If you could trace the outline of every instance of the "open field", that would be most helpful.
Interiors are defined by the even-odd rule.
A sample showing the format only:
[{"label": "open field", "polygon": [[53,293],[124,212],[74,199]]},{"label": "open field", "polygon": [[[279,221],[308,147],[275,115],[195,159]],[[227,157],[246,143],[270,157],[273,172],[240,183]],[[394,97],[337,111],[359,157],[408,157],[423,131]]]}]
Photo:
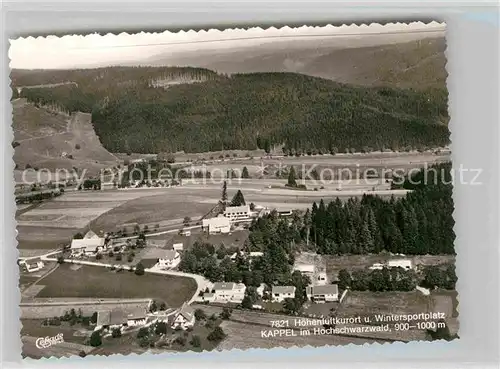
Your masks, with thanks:
[{"label": "open field", "polygon": [[45,253],[49,250],[52,250],[63,246],[69,243],[74,234],[79,231],[79,229],[63,228],[55,227],[58,226],[54,223],[52,227],[25,226],[17,225],[18,237],[17,235],[18,243],[18,249],[29,250],[27,254],[21,251],[21,256],[37,256]]},{"label": "open field", "polygon": [[343,301],[338,311],[339,316],[373,316],[373,314],[407,314],[433,311],[432,299],[428,296],[424,295],[418,291],[406,292],[379,292],[381,293],[354,291],[349,291]]},{"label": "open field", "polygon": [[121,298],[125,299],[136,298],[150,298],[165,301],[169,307],[178,307],[191,298],[196,289],[196,282],[189,278],[148,274],[138,276],[128,271],[113,272],[101,267],[83,266],[77,270],[72,270],[68,264],[62,264],[58,269],[39,282],[44,288],[36,297],[80,297],[103,298]]},{"label": "open field", "polygon": [[[75,355],[76,356],[82,351],[88,353],[92,351],[93,347],[83,345],[78,343],[70,342],[65,342],[55,345],[48,347],[50,348],[42,349],[37,348],[35,342],[38,337],[24,336],[22,338],[22,356],[27,357],[37,359],[37,358],[68,357]],[[66,339],[66,336],[63,337]]]},{"label": "open field", "polygon": [[[305,346],[320,347],[330,345],[338,345],[359,344],[381,342],[374,339],[342,336],[338,335],[316,335],[289,337],[262,337],[261,332],[271,329],[262,326],[232,321],[224,321],[220,326],[228,336],[225,340],[220,343],[217,348],[221,350],[261,348],[269,349],[274,348],[307,347]],[[295,330],[295,331],[298,336],[298,330]]]},{"label": "open field", "polygon": [[[452,334],[458,332],[458,313],[456,309],[458,303],[456,291],[444,291],[438,290],[431,292],[430,296],[425,296],[418,291],[406,292],[384,292],[380,293],[353,291],[348,292],[338,311],[338,315],[346,317],[362,316],[372,317],[376,314],[388,315],[392,314],[399,315],[415,314],[431,312],[438,313],[444,313],[446,323],[449,327]],[[400,338],[407,340],[420,340],[425,339],[425,331],[415,329],[411,329],[403,332],[398,332]]]},{"label": "open field", "polygon": [[78,325],[74,327],[65,322],[59,326],[42,326],[44,319],[21,319],[22,326],[21,333],[22,336],[40,337],[44,337],[48,336],[51,337],[63,332],[64,341],[73,343],[84,344],[87,335],[90,335],[92,329],[88,330]]},{"label": "open field", "polygon": [[[144,197],[129,201],[117,207],[97,218],[92,224],[95,229],[114,230],[118,226],[122,224],[136,222],[140,224],[149,223],[156,223],[167,220],[178,219],[182,224],[182,220],[186,215],[195,218],[204,215],[218,202],[214,199],[214,204],[197,201],[195,199],[203,199],[203,194],[195,195],[201,191],[192,191],[175,188],[168,188],[149,191],[143,190]],[[127,193],[131,191],[110,191],[108,195],[112,196],[116,193]]]},{"label": "open field", "polygon": [[[250,311],[233,310],[230,320],[222,322],[221,326],[228,337],[217,347],[222,350],[231,349],[266,348],[281,347],[305,346],[309,345],[316,347],[328,345],[342,345],[351,343],[358,344],[377,342],[373,339],[343,336],[337,335],[315,335],[291,337],[262,337],[261,332],[271,330],[271,321],[282,320],[288,320],[290,328],[293,328],[298,336],[298,329],[294,322],[296,317]],[[218,314],[222,311],[221,307],[206,305],[195,305],[195,308],[199,308],[205,311],[207,315]]]},{"label": "open field", "polygon": [[69,120],[69,116],[63,114],[53,113],[47,110],[37,108],[33,105],[27,103],[26,99],[19,99],[12,101],[13,113],[12,117],[13,121],[14,140],[19,141],[61,133],[66,131]]},{"label": "open field", "polygon": [[[146,310],[148,305],[149,300],[137,300],[105,301],[101,301],[101,299],[73,299],[63,298],[67,301],[57,301],[47,302],[45,298],[36,300],[44,300],[40,303],[26,302],[22,302],[20,306],[20,316],[24,319],[37,319],[58,317],[64,315],[69,309],[74,308],[76,311],[81,310],[85,316],[91,316],[94,312],[114,310],[113,309],[131,310],[139,308]],[[60,300],[58,299],[50,299],[53,300]]]},{"label": "open field", "polygon": [[223,245],[227,248],[237,247],[241,249],[249,234],[249,230],[240,230],[234,231],[230,234],[219,234],[209,235],[208,233],[197,230],[193,230],[191,236],[182,236],[175,234],[167,234],[156,236],[148,237],[148,240],[152,240],[163,243],[168,249],[175,243],[183,243],[183,250],[190,250],[196,241],[207,242],[212,244],[215,246]]},{"label": "open field", "polygon": [[[322,257],[326,266],[326,270],[328,277],[332,280],[336,280],[338,273],[341,269],[346,269],[351,272],[357,269],[367,269],[375,263],[386,263],[388,260],[401,258],[403,256],[394,255],[392,256],[388,253],[380,253],[382,254],[360,255],[344,255],[340,256],[328,255],[323,255]],[[413,264],[417,268],[428,265],[435,265],[447,263],[455,263],[455,255],[419,255],[411,256],[409,255],[404,257],[412,260]]]},{"label": "open field", "polygon": [[[49,250],[64,246],[69,243],[74,234],[85,228],[92,220],[130,200],[143,196],[151,196],[151,191],[131,190],[129,191],[80,191],[68,192],[57,198],[42,203],[22,213],[17,216],[18,244],[18,248],[32,250],[40,249]],[[41,255],[42,251],[29,256]],[[105,229],[95,228],[97,232]],[[153,207],[149,210],[153,212]]]}]

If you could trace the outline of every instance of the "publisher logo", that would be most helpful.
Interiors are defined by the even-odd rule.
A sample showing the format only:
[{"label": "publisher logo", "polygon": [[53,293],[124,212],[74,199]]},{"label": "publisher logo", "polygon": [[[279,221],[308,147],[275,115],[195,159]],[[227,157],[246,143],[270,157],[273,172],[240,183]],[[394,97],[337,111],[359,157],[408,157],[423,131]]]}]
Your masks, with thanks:
[{"label": "publisher logo", "polygon": [[57,344],[64,342],[63,335],[62,333],[52,337],[40,337],[36,340],[35,344],[37,348],[41,349],[45,349]]}]

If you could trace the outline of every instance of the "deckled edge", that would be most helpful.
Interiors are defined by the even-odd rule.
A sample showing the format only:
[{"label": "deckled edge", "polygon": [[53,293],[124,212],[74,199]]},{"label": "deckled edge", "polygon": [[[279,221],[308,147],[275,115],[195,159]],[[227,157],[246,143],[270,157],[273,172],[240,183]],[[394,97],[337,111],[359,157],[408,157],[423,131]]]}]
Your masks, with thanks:
[{"label": "deckled edge", "polygon": [[[417,21],[408,23],[402,22],[389,22],[384,24],[376,23],[364,23],[358,24],[354,23],[348,24],[343,24],[339,26],[334,26],[330,23],[322,26],[309,26],[305,24],[301,26],[295,27],[284,26],[280,28],[272,26],[265,28],[251,26],[240,28],[226,28],[222,30],[215,28],[195,30],[191,28],[187,30],[181,29],[175,32],[167,30],[160,32],[143,32],[130,33],[125,32],[115,33],[109,32],[104,34],[94,33],[90,33],[83,36],[78,34],[68,34],[61,36],[50,35],[33,37],[34,36],[19,37],[15,39],[9,39],[9,41],[20,40],[39,40],[59,38],[78,37],[112,37],[125,36],[148,35],[158,36],[161,35],[173,35],[194,34],[198,33],[203,34],[209,33],[214,34],[228,34],[236,31],[259,32],[284,31],[295,30],[298,32],[306,30],[329,30],[344,30],[351,29],[355,31],[362,29],[365,30],[371,27],[377,30],[387,30],[394,28],[401,32],[401,26],[409,27],[408,32],[412,32],[411,26],[429,27],[431,26],[438,27],[442,27],[441,31],[446,32],[446,22],[431,21],[427,23]],[[436,32],[440,29],[436,29],[428,32]],[[324,36],[320,34],[316,36]]]},{"label": "deckled edge", "polygon": [[[11,101],[13,96],[12,89],[12,82],[10,75],[12,70],[9,64],[5,66],[9,72],[7,76],[8,84],[8,91],[9,91],[5,97],[9,100],[6,101],[6,114],[10,120],[8,125],[7,123],[6,133],[4,141],[7,148],[6,155],[10,155],[10,160],[6,160],[10,165],[10,171],[6,176],[8,179],[10,175],[12,186],[10,196],[4,196],[5,205],[3,206],[13,210],[12,218],[14,227],[14,260],[4,260],[3,262],[7,261],[10,265],[14,265],[15,277],[16,284],[14,289],[16,297],[14,301],[16,301],[17,313],[17,326],[19,334],[16,338],[12,337],[18,342],[19,352],[19,357],[22,358],[22,351],[23,345],[21,337],[22,324],[21,321],[21,294],[19,282],[20,282],[20,272],[17,266],[17,261],[20,255],[18,247],[19,243],[18,240],[17,221],[15,216],[17,209],[15,198],[15,187],[16,183],[15,178],[15,167],[14,156],[15,150],[11,144],[14,140],[13,119],[13,109]],[[10,247],[10,239],[4,239],[6,242],[6,247]],[[5,170],[9,170],[8,166],[6,166]],[[10,56],[7,57],[10,63]],[[11,223],[4,222],[4,224],[9,224]],[[10,39],[9,41],[9,50],[10,48]],[[5,300],[1,302],[5,304]],[[5,212],[5,216],[8,216]]]},{"label": "deckled edge", "polygon": [[[455,167],[454,161],[455,151],[453,147],[454,127],[454,121],[453,117],[454,107],[452,99],[452,95],[454,95],[455,87],[455,81],[452,77],[450,70],[450,65],[453,65],[454,61],[450,61],[450,57],[453,53],[449,46],[449,42],[450,32],[446,31],[444,36],[445,38],[445,48],[444,52],[445,58],[445,70],[447,74],[446,79],[447,101],[449,121],[448,126],[450,134],[450,140],[451,158],[452,172],[454,171]],[[453,232],[455,236],[454,240],[455,262],[455,271],[457,278],[455,286],[456,296],[456,303],[454,313],[456,314],[458,323],[457,338],[455,339],[460,339],[460,328],[461,326],[459,309],[460,301],[460,295],[459,291],[460,287],[460,275],[461,275],[458,261],[459,257],[459,253],[457,247],[458,240],[456,231],[457,225],[455,220],[458,213],[456,205],[457,203],[457,192],[456,187],[454,184],[452,189],[453,211],[452,216],[454,221],[453,228]]]},{"label": "deckled edge", "polygon": [[[84,38],[90,36],[109,37],[143,35],[159,35],[205,33],[223,34],[238,31],[280,31],[314,29],[351,30],[367,29],[375,26],[378,30],[404,26],[408,27],[408,33],[412,33],[411,25],[423,27],[428,26],[442,27],[442,29],[429,30],[429,32],[443,32],[446,46],[445,51],[445,69],[447,74],[446,83],[448,95],[448,113],[450,117],[449,129],[450,133],[450,145],[452,149],[453,134],[452,125],[450,89],[451,81],[449,69],[449,55],[447,22],[433,21],[426,23],[420,21],[414,22],[390,22],[382,24],[378,23],[344,24],[337,26],[330,24],[319,26],[309,26],[305,24],[297,27],[284,26],[280,28],[272,26],[265,28],[258,27],[228,28],[221,30],[215,28],[195,30],[191,29],[187,30],[181,29],[175,33],[167,30],[160,32],[142,32],[130,33],[125,32],[117,33],[108,33],[101,35],[97,33],[87,34],[83,36],[76,34],[67,34],[63,36],[56,36],[52,35],[35,37],[31,36],[9,39],[9,44],[16,40],[40,40],[52,38],[65,38],[79,36]],[[36,359],[29,357],[23,358],[22,362],[34,362],[60,360],[70,360],[74,358],[90,360],[97,360],[101,357],[129,357],[149,355],[153,356],[172,357],[201,354],[222,355],[227,352],[231,353],[252,351],[291,350],[303,350],[319,348],[343,349],[345,347],[364,347],[376,345],[380,346],[387,345],[403,345],[416,342],[425,345],[430,345],[436,341],[418,340],[411,341],[375,342],[360,344],[351,343],[338,345],[327,344],[318,346],[309,345],[284,347],[278,346],[270,348],[260,347],[241,349],[236,348],[225,350],[216,348],[212,350],[195,351],[154,353],[152,352],[102,355],[90,353],[83,358],[77,355],[66,355],[59,357],[53,356]],[[19,335],[18,339],[21,358],[23,346],[20,333],[22,328],[20,309],[21,295],[19,285],[20,274],[18,268],[16,268],[17,279]],[[13,111],[10,103],[13,89],[9,88],[10,122],[11,140],[6,143],[14,140],[12,122]],[[13,158],[14,150],[10,144],[13,185],[15,185],[14,169],[15,165]],[[19,257],[17,223],[14,217],[17,259]],[[9,87],[12,85],[10,74],[12,70],[9,62]],[[455,311],[458,315],[459,294],[457,289],[457,306]],[[328,35],[317,34],[318,37],[328,37]],[[453,188],[453,199],[457,192]],[[457,287],[459,286],[460,278],[457,279]],[[453,215],[457,212],[455,205]],[[11,61],[9,52],[7,58]],[[455,259],[456,270],[458,265]],[[457,276],[460,274],[457,269]]]}]

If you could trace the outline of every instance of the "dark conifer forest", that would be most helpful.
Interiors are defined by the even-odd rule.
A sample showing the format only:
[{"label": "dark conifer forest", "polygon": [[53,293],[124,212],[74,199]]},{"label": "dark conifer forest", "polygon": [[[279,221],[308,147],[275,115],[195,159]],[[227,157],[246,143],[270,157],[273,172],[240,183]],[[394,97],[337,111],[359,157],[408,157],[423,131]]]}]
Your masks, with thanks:
[{"label": "dark conifer forest", "polygon": [[292,152],[311,150],[335,153],[347,150],[418,149],[448,145],[449,138],[446,90],[438,88],[417,91],[384,87],[357,87],[295,73],[264,73],[221,75],[209,70],[196,68],[146,67],[111,67],[95,69],[52,71],[36,71],[14,70],[11,77],[13,87],[65,83],[48,88],[23,88],[19,95],[36,104],[56,106],[67,112],[81,111],[91,113],[96,132],[104,146],[111,152],[127,152],[150,153],[183,151],[190,152],[201,152],[225,149],[268,149],[276,145]]},{"label": "dark conifer forest", "polygon": [[451,174],[451,163],[446,163],[423,169],[404,181],[401,187],[414,190],[403,198],[392,198],[388,201],[374,195],[364,195],[362,199],[352,198],[344,203],[337,199],[327,204],[322,201],[318,204],[313,204],[312,211],[305,216],[310,218],[310,234],[320,253],[327,254],[354,254],[377,253],[384,250],[394,253],[411,254],[454,254],[453,209]]}]

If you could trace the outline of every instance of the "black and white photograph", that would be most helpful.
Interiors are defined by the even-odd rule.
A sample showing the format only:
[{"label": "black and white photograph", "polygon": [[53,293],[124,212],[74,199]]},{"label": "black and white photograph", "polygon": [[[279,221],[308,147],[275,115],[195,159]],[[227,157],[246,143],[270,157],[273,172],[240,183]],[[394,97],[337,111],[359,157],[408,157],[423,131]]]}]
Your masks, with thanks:
[{"label": "black and white photograph", "polygon": [[452,166],[446,63],[446,23],[438,22],[397,22],[382,24],[346,24],[341,26],[259,27],[176,31],[27,37],[9,40],[15,194],[19,277],[22,354],[24,358],[143,354],[330,346],[420,341],[451,341],[459,338],[453,186],[464,179],[459,170],[475,170]]}]

